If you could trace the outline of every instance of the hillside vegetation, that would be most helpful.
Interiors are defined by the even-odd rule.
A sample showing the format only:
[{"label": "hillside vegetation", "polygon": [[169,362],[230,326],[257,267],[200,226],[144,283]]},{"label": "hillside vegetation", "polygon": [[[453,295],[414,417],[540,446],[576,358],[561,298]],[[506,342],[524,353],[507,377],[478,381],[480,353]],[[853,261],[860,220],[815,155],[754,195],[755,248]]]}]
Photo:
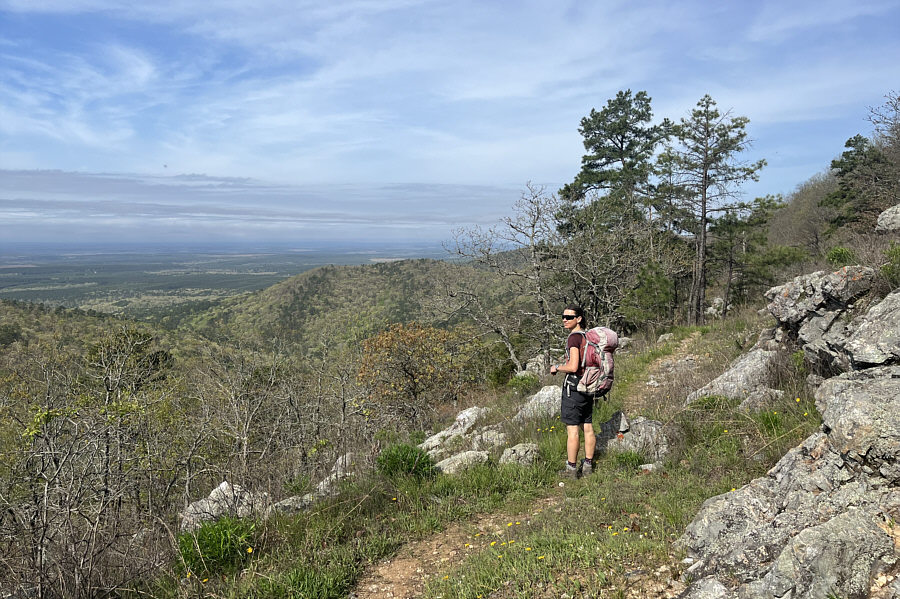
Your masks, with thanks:
[{"label": "hillside vegetation", "polygon": [[[487,511],[509,515],[505,532],[487,543],[474,528],[455,559],[439,567],[422,592],[433,597],[625,596],[630,588],[649,589],[647,570],[680,573],[675,538],[705,498],[750,481],[819,424],[803,379],[809,373],[801,355],[784,356],[777,375],[786,398],[770,410],[749,413],[718,397],[683,406],[685,397],[753,343],[766,322],[756,314],[763,289],[796,271],[860,262],[877,270],[876,296],[900,286],[900,249],[889,238],[868,235],[874,215],[898,196],[898,96],[872,112],[875,136],[853,138],[832,168],[786,197],[737,202],[740,186],[765,164],[746,160],[748,119],[721,113],[708,95],[680,122],[653,123],[648,94],[627,90],[581,121],[587,154],[575,179],[556,194],[529,184],[510,215],[492,228],[460,230],[450,246],[460,263],[425,260],[315,269],[269,287],[181,315],[178,330],[93,314],[10,302],[0,302],[0,590],[44,597],[156,596],[161,597],[345,597],[368,568],[409,541],[455,525],[465,528]],[[658,474],[642,475],[640,454],[606,458],[596,477],[560,487],[557,475],[566,435],[553,419],[525,426],[509,420],[526,395],[550,380],[545,369],[564,339],[558,313],[572,301],[586,307],[591,320],[634,337],[632,349],[620,356],[614,396],[596,407],[595,423],[619,410],[658,419],[677,430],[679,443]],[[542,456],[532,467],[481,466],[461,477],[435,473],[421,463],[415,445],[465,407],[490,406],[492,421],[514,441],[535,440]],[[351,455],[366,468],[313,507],[267,519],[225,518],[182,534],[179,512],[226,480],[276,501],[314,491],[339,457]],[[688,357],[699,367],[684,377],[664,369],[662,360]],[[413,456],[412,469],[385,467],[391,456]],[[660,331],[674,332],[673,341],[657,343]],[[532,374],[516,376],[530,362]]]}]

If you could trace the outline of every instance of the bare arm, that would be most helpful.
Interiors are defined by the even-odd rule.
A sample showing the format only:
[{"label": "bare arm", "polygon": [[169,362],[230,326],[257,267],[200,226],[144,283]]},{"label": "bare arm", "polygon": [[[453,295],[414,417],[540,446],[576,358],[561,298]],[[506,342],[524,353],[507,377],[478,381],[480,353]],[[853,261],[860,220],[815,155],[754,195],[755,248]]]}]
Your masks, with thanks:
[{"label": "bare arm", "polygon": [[567,363],[557,366],[551,366],[550,372],[553,376],[558,372],[571,373],[575,373],[578,371],[580,364],[580,349],[577,347],[573,347],[569,349],[569,355]]}]

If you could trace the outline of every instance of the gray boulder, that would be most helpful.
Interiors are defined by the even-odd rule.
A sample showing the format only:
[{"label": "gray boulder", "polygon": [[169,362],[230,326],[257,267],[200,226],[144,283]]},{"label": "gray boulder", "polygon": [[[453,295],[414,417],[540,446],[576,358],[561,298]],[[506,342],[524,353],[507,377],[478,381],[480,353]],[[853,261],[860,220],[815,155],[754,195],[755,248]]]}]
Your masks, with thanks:
[{"label": "gray boulder", "polygon": [[507,442],[507,434],[499,430],[499,427],[494,426],[490,427],[486,427],[475,434],[472,443],[472,448],[476,450],[489,450],[504,446]]},{"label": "gray boulder", "polygon": [[713,577],[709,577],[703,579],[692,585],[683,593],[679,597],[679,599],[732,599],[736,595],[726,587],[720,581]]},{"label": "gray boulder", "polygon": [[[723,298],[719,297],[714,297],[705,311],[705,315],[715,318],[721,318],[725,311],[725,302]],[[727,309],[731,310],[733,306],[729,304]]]},{"label": "gray boulder", "polygon": [[895,205],[881,213],[877,219],[876,232],[883,233],[900,232],[900,205]]},{"label": "gray boulder", "polygon": [[887,296],[879,303],[870,309],[842,347],[848,355],[855,369],[892,363],[900,362],[900,289]]},{"label": "gray boulder", "polygon": [[477,465],[487,463],[489,459],[489,454],[485,451],[466,451],[444,459],[436,464],[436,468],[440,471],[446,474],[455,474],[466,470]]},{"label": "gray boulder", "polygon": [[539,445],[532,443],[523,443],[512,447],[505,449],[499,461],[500,464],[506,464],[508,463],[529,466],[535,462],[539,455]]},{"label": "gray boulder", "polygon": [[225,480],[212,491],[207,498],[192,503],[185,508],[181,515],[181,532],[192,532],[201,526],[204,522],[215,521],[225,516],[231,516],[241,518],[264,514],[270,502],[267,493],[254,493],[238,485],[233,485]]},{"label": "gray boulder", "polygon": [[809,316],[815,313],[822,314],[826,312],[843,311],[856,299],[866,294],[871,288],[876,273],[871,268],[859,266],[848,266],[834,272],[818,271],[812,274],[799,276],[786,284],[769,289],[764,295],[770,302],[768,306],[769,312],[783,325],[795,329]]},{"label": "gray boulder", "polygon": [[785,547],[774,561],[768,572],[761,580],[752,582],[741,589],[740,598],[747,599],[762,597],[823,598],[835,593],[835,589],[840,589],[839,597],[868,597],[873,578],[897,563],[893,539],[876,522],[881,518],[874,510],[853,509],[840,514],[823,524],[805,529],[789,540]]},{"label": "gray boulder", "polygon": [[448,447],[457,439],[461,438],[469,432],[478,420],[489,412],[487,408],[472,407],[462,411],[457,415],[453,424],[449,427],[433,435],[420,444],[418,447],[425,451],[433,458],[438,456],[448,451]]},{"label": "gray boulder", "polygon": [[639,416],[629,420],[622,411],[618,411],[607,421],[600,425],[600,431],[596,433],[597,442],[594,456],[609,452],[634,452],[642,455],[647,459],[657,462],[661,461],[669,451],[667,437],[662,423]]},{"label": "gray boulder", "polygon": [[277,513],[284,514],[294,514],[305,511],[312,507],[316,501],[312,494],[307,494],[303,496],[291,496],[272,505],[267,512],[267,516]]},{"label": "gray boulder", "polygon": [[530,420],[555,417],[559,414],[562,390],[560,386],[554,385],[544,387],[539,391],[528,399],[513,418],[513,422],[522,422],[526,420]]},{"label": "gray boulder", "polygon": [[705,386],[688,395],[684,405],[689,404],[702,397],[719,395],[734,399],[749,400],[749,405],[756,405],[765,397],[779,396],[781,392],[767,388],[771,369],[778,356],[778,352],[756,348],[741,356],[731,364],[727,371]]}]

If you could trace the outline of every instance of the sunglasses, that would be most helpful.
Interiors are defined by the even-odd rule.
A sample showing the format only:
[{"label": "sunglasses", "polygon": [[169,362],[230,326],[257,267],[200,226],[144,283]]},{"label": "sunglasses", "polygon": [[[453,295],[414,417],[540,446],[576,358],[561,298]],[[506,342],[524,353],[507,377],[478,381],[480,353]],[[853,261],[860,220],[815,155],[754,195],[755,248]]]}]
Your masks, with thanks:
[{"label": "sunglasses", "polygon": [[578,316],[572,315],[563,314],[562,317],[562,319],[566,321],[575,319]]}]

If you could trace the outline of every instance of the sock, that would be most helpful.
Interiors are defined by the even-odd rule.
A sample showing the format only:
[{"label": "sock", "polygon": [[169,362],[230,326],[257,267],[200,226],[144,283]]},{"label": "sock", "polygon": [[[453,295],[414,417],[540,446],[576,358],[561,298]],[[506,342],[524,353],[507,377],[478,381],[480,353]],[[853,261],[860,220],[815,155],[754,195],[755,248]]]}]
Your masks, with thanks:
[{"label": "sock", "polygon": [[584,462],[585,464],[592,465],[592,459],[586,458],[585,457]]},{"label": "sock", "polygon": [[570,462],[567,461],[567,465],[572,468],[576,468],[578,466],[574,463]]}]

